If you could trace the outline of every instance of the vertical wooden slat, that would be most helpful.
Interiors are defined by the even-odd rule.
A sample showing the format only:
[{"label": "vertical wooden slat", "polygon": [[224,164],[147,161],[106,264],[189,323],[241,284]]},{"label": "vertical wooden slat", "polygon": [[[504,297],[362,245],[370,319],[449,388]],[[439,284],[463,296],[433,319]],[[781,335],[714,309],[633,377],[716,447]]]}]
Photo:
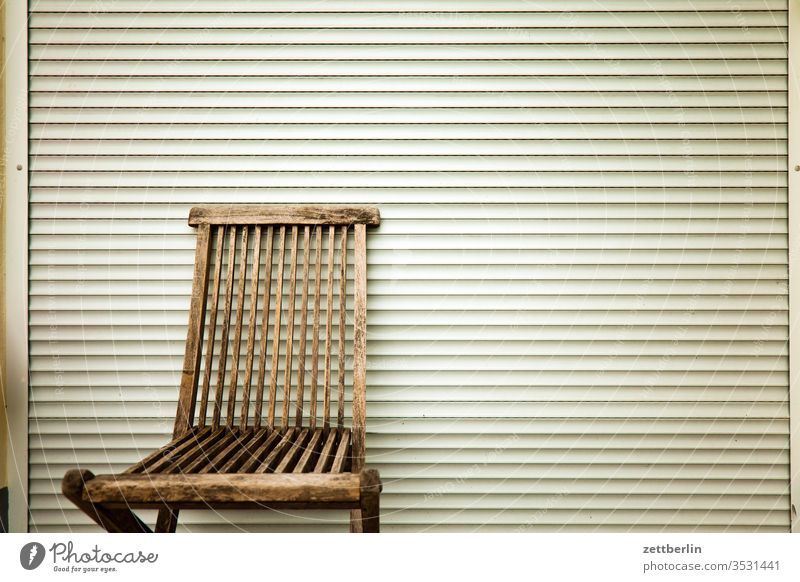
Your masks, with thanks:
[{"label": "vertical wooden slat", "polygon": [[286,226],[280,226],[279,233],[279,244],[278,271],[276,281],[276,294],[275,317],[273,332],[272,361],[269,391],[268,422],[268,426],[274,427],[274,421],[276,401],[277,382],[281,328],[282,299],[284,268],[285,252],[285,240]]},{"label": "vertical wooden slat", "polygon": [[363,468],[365,457],[366,401],[366,331],[367,299],[366,256],[366,225],[358,223],[355,227],[354,248],[354,328],[353,351],[353,391],[352,414],[352,472],[358,472]]},{"label": "vertical wooden slat", "polygon": [[341,429],[344,425],[345,372],[345,341],[347,298],[346,288],[347,278],[347,248],[348,226],[341,226],[340,284],[339,293],[339,331],[337,371],[338,391],[337,425]]},{"label": "vertical wooden slat", "polygon": [[289,285],[287,327],[286,350],[284,370],[284,390],[283,395],[282,428],[287,429],[288,425],[291,397],[291,384],[292,376],[294,317],[296,297],[297,248],[298,238],[298,226],[292,226]]},{"label": "vertical wooden slat", "polygon": [[222,260],[224,245],[224,237],[225,227],[220,225],[217,229],[215,258],[214,285],[212,293],[212,299],[211,310],[208,322],[208,333],[205,357],[205,365],[202,388],[201,401],[199,413],[199,426],[203,428],[206,424],[207,411],[213,360],[213,356],[216,333],[220,284],[221,278]]},{"label": "vertical wooden slat", "polygon": [[302,425],[303,416],[304,398],[305,367],[307,324],[307,314],[308,288],[310,249],[310,226],[304,226],[303,272],[301,306],[300,340],[299,344],[296,412],[295,422],[298,427]]},{"label": "vertical wooden slat", "polygon": [[244,225],[241,229],[241,247],[238,280],[238,286],[236,304],[236,317],[234,333],[231,376],[228,397],[228,407],[226,421],[227,426],[233,426],[235,414],[235,408],[238,389],[239,364],[244,307],[245,287],[246,283],[249,227]]},{"label": "vertical wooden slat", "polygon": [[329,226],[329,235],[327,285],[326,312],[325,363],[324,376],[323,417],[323,428],[329,428],[330,424],[330,391],[331,369],[331,346],[332,324],[333,296],[333,273],[335,242],[335,226]]},{"label": "vertical wooden slat", "polygon": [[259,365],[257,381],[257,389],[253,423],[255,428],[261,427],[261,419],[263,404],[263,396],[265,380],[266,364],[266,353],[268,336],[271,296],[274,232],[273,226],[269,225],[267,229],[266,244],[267,252],[265,262],[265,276],[263,296],[264,297],[263,304],[261,328],[260,334]]},{"label": "vertical wooden slat", "polygon": [[215,429],[219,427],[224,389],[224,383],[226,368],[227,352],[233,294],[233,285],[236,251],[237,227],[233,226],[230,230],[229,239],[228,266],[227,265],[225,300],[223,318],[220,352],[218,363],[217,384],[216,382],[214,409],[212,419],[212,428]]},{"label": "vertical wooden slat", "polygon": [[251,277],[250,310],[248,325],[248,335],[246,351],[245,373],[243,384],[242,403],[240,417],[240,427],[243,431],[247,426],[247,421],[250,402],[250,392],[254,357],[256,322],[258,303],[258,286],[259,280],[262,227],[258,224],[255,228],[255,235],[253,255],[253,265]]},{"label": "vertical wooden slat", "polygon": [[201,359],[203,331],[207,298],[209,261],[211,247],[210,242],[210,225],[203,225],[198,227],[196,244],[195,261],[186,345],[180,385],[180,395],[174,428],[174,436],[178,436],[188,430],[192,426],[197,394],[197,388]]},{"label": "vertical wooden slat", "polygon": [[317,405],[318,368],[319,346],[320,310],[321,282],[322,229],[321,225],[315,228],[316,253],[315,266],[315,283],[312,334],[312,363],[310,403],[309,415],[310,417],[310,428],[314,429],[316,427]]}]

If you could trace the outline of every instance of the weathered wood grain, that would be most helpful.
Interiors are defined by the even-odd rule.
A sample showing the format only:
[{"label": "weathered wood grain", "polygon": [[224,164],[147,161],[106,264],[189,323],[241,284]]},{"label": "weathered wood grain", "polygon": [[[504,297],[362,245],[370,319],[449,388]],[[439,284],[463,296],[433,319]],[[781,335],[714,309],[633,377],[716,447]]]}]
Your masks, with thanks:
[{"label": "weathered wood grain", "polygon": [[263,397],[267,359],[266,355],[267,349],[270,310],[271,293],[274,235],[273,230],[273,226],[269,226],[267,230],[267,252],[265,264],[265,276],[263,298],[262,320],[260,333],[259,366],[257,381],[257,389],[253,423],[256,428],[261,427],[261,421],[263,405]]},{"label": "weathered wood grain", "polygon": [[[366,417],[366,226],[379,223],[378,210],[364,207],[227,206],[195,208],[193,221],[199,224],[187,339],[173,439],[119,475],[95,476],[87,471],[68,471],[61,484],[66,496],[107,531],[150,531],[130,509],[134,507],[159,509],[156,531],[175,532],[180,508],[351,508],[351,531],[378,531],[381,483],[377,471],[364,470]],[[348,304],[347,281],[350,225],[354,233],[353,378],[352,429],[344,427],[346,386]],[[308,426],[304,426],[305,414],[306,353],[309,317],[312,337]],[[275,428],[280,350],[284,350],[280,428]],[[300,225],[303,229],[300,309],[296,309]],[[249,274],[250,279],[244,371],[240,369]],[[327,274],[324,340],[321,336],[322,280]],[[291,229],[287,298],[284,298],[287,229]],[[248,426],[255,359],[258,363],[252,426]],[[331,427],[332,384],[336,381],[337,427]],[[338,309],[337,358],[333,358],[333,312]],[[327,273],[322,272],[323,235],[327,226]],[[309,315],[309,279],[314,270],[313,309]],[[263,414],[267,368],[270,372],[267,415]],[[222,321],[218,322],[223,270],[225,278]],[[212,413],[210,398],[212,370],[217,372]],[[322,401],[322,427],[317,428],[319,397]],[[334,309],[335,273],[338,277],[338,303]],[[228,349],[232,350],[230,374],[226,368]],[[252,260],[249,264],[251,229],[254,234]],[[288,322],[281,326],[285,299]],[[295,337],[296,316],[300,318],[299,339]],[[273,263],[279,265],[273,290]],[[276,233],[279,257],[273,261]],[[216,234],[216,253],[212,253],[212,235]],[[311,264],[312,226],[315,255]],[[290,427],[292,401],[297,407]],[[289,218],[286,213],[299,208],[297,216]],[[320,364],[324,365],[320,397]],[[260,294],[262,317],[257,325]],[[227,394],[227,412],[221,411]],[[216,327],[222,328],[218,344]],[[197,424],[193,421],[198,400]],[[214,281],[209,302],[209,284]],[[299,356],[294,358],[296,340]]]},{"label": "weathered wood grain", "polygon": [[360,523],[354,530],[365,533],[379,533],[380,501],[380,494],[382,490],[382,485],[378,471],[371,469],[361,470],[359,475],[360,479],[361,495],[360,506]]},{"label": "weathered wood grain", "polygon": [[181,468],[181,473],[206,473],[213,468],[218,461],[218,457],[233,444],[236,442],[237,436],[233,431],[222,429],[222,435],[213,442],[208,444],[189,464]]},{"label": "weathered wood grain", "polygon": [[256,449],[250,457],[243,460],[241,465],[236,472],[241,473],[251,473],[256,471],[261,465],[277,444],[282,440],[284,433],[276,431],[267,426],[267,435],[262,444]]},{"label": "weathered wood grain", "polygon": [[224,394],[228,344],[232,307],[236,249],[236,241],[237,227],[231,227],[230,234],[226,282],[220,352],[217,362],[217,378],[215,390],[215,396],[212,420],[212,428],[216,429],[220,426],[222,403]]},{"label": "weathered wood grain", "polygon": [[345,373],[346,364],[345,345],[345,338],[347,307],[347,248],[348,230],[347,226],[342,226],[341,232],[340,272],[339,277],[340,284],[339,293],[339,326],[337,376],[338,395],[337,416],[337,426],[340,428],[344,427]]},{"label": "weathered wood grain", "polygon": [[300,459],[292,472],[299,473],[309,472],[313,466],[315,460],[319,453],[319,450],[322,444],[322,438],[323,434],[322,429],[313,429],[313,433]]},{"label": "weathered wood grain", "polygon": [[323,473],[328,471],[332,463],[334,449],[337,439],[337,431],[329,429],[324,429],[325,441],[314,469],[314,473]]},{"label": "weathered wood grain", "polygon": [[295,461],[300,457],[309,437],[309,429],[303,428],[293,440],[292,444],[284,452],[281,458],[278,462],[274,472],[279,473],[289,472],[294,465]]},{"label": "weathered wood grain", "polygon": [[175,533],[177,527],[179,512],[178,508],[166,507],[162,507],[159,511],[156,524],[155,533]]},{"label": "weathered wood grain", "polygon": [[157,471],[153,470],[148,471],[147,474],[158,474],[182,472],[199,457],[208,455],[209,451],[213,451],[215,446],[220,440],[225,439],[228,433],[222,426],[212,430],[212,432],[205,438],[197,442],[195,446],[174,457],[168,465],[162,468]]},{"label": "weathered wood grain", "polygon": [[275,308],[275,319],[273,331],[272,358],[269,392],[268,421],[268,426],[274,427],[274,421],[277,396],[277,390],[279,359],[279,354],[281,338],[281,321],[283,294],[284,278],[285,242],[286,226],[281,226],[279,230],[279,242],[278,271],[276,279]]},{"label": "weathered wood grain", "polygon": [[250,403],[250,394],[254,359],[256,324],[258,305],[258,299],[262,230],[260,225],[255,227],[255,235],[253,249],[253,264],[251,276],[250,305],[250,310],[248,324],[248,335],[246,348],[245,373],[243,384],[240,419],[240,427],[243,431],[247,427]]},{"label": "weathered wood grain", "polygon": [[181,435],[159,449],[153,452],[137,463],[126,469],[125,473],[138,473],[143,471],[150,465],[167,455],[172,453],[177,447],[185,443],[196,436],[198,427],[192,427]]},{"label": "weathered wood grain", "polygon": [[312,429],[316,428],[318,395],[317,390],[318,385],[319,349],[320,312],[321,292],[321,268],[322,246],[322,226],[317,226],[315,230],[315,240],[316,244],[315,255],[315,278],[314,299],[312,333],[312,369],[311,373],[309,421],[309,425]]},{"label": "weathered wood grain", "polygon": [[232,426],[234,422],[237,396],[242,330],[248,253],[248,236],[249,228],[245,225],[241,230],[241,251],[239,263],[238,286],[236,298],[236,314],[233,345],[230,383],[228,395],[228,407],[226,419],[227,426]]},{"label": "weathered wood grain", "polygon": [[331,467],[329,472],[338,473],[345,471],[349,460],[350,460],[351,438],[350,429],[345,429],[340,432],[339,440]]},{"label": "weathered wood grain", "polygon": [[193,277],[188,326],[183,367],[181,377],[178,406],[173,431],[173,436],[178,436],[186,431],[192,426],[196,401],[199,371],[200,372],[202,344],[208,284],[208,264],[210,253],[210,227],[204,226],[198,230],[195,254],[195,265]]},{"label": "weathered wood grain", "polygon": [[256,224],[321,225],[339,225],[366,224],[374,226],[380,225],[380,215],[378,207],[338,205],[268,205],[226,204],[228,205],[205,205],[192,208],[189,215],[189,226],[197,226],[203,224],[249,225]]},{"label": "weathered wood grain", "polygon": [[210,426],[206,426],[201,428],[194,433],[191,438],[168,451],[157,460],[143,469],[143,473],[155,473],[160,472],[189,451],[205,442],[208,437],[212,434],[212,430]]},{"label": "weathered wood grain", "polygon": [[243,443],[231,458],[220,467],[218,472],[223,473],[236,473],[242,465],[258,453],[265,445],[267,440],[272,432],[270,428],[262,428],[260,429],[253,429],[249,440]]},{"label": "weathered wood grain", "polygon": [[304,407],[305,375],[307,330],[308,308],[307,310],[308,295],[310,248],[310,227],[306,225],[304,229],[303,256],[302,262],[303,266],[301,301],[300,326],[300,333],[298,355],[296,399],[296,407],[295,422],[296,426],[302,426]]},{"label": "weathered wood grain", "polygon": [[330,422],[331,376],[331,359],[333,303],[334,260],[335,244],[335,227],[329,227],[328,246],[328,251],[326,299],[326,324],[324,370],[323,399],[323,428],[330,428]]},{"label": "weathered wood grain", "polygon": [[255,429],[250,428],[243,431],[235,429],[231,431],[231,437],[225,441],[225,445],[220,445],[208,458],[208,462],[195,470],[187,470],[186,473],[213,473],[222,472],[222,468],[240,451],[253,439]]},{"label": "weathered wood grain", "polygon": [[322,503],[327,502],[358,502],[360,498],[361,479],[358,474],[277,473],[266,475],[237,473],[229,474],[200,475],[196,474],[99,476],[87,482],[80,498],[86,503],[106,503],[126,499],[130,504],[147,503],[159,498],[163,503],[214,503],[237,502],[243,499],[261,503],[304,502]]},{"label": "weathered wood grain", "polygon": [[[91,471],[74,469],[67,472],[62,481],[62,493],[79,508],[99,525],[111,533],[147,533],[151,532],[149,527],[127,508],[112,509],[103,507],[99,501],[91,499],[87,492],[87,487],[97,479]],[[119,477],[108,476],[113,480]],[[103,476],[101,483],[107,478]],[[124,479],[123,475],[118,478]]]},{"label": "weathered wood grain", "polygon": [[366,254],[366,227],[362,225],[355,225],[354,230],[354,317],[353,356],[352,436],[352,471],[357,472],[363,468],[365,459],[366,403],[366,359],[367,289]]},{"label": "weathered wood grain", "polygon": [[199,410],[199,426],[205,426],[207,417],[209,396],[216,334],[221,278],[225,227],[220,225],[217,229],[214,274],[211,308],[207,325],[208,329],[206,350],[200,409]]},{"label": "weathered wood grain", "polygon": [[294,346],[294,333],[296,293],[297,258],[298,244],[298,227],[293,225],[291,233],[291,242],[289,288],[288,300],[287,333],[285,348],[286,353],[284,367],[283,406],[281,427],[285,429],[288,428],[291,397],[292,365]]},{"label": "weathered wood grain", "polygon": [[270,452],[258,468],[253,472],[258,473],[264,473],[273,472],[286,450],[292,445],[293,440],[298,433],[299,429],[292,427],[285,432],[279,441]]}]

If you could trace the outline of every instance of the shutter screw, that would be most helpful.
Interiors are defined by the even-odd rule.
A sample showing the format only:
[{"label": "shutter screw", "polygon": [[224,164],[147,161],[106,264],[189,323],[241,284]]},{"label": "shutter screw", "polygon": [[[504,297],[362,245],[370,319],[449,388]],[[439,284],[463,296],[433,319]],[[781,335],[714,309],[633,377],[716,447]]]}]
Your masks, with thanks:
[{"label": "shutter screw", "polygon": [[[24,168],[23,167],[21,164],[18,164],[16,167],[17,170],[20,171]],[[800,167],[797,168],[795,168],[800,170]]]},{"label": "shutter screw", "polygon": [[[795,171],[800,171],[800,165],[796,165],[794,168]],[[19,170],[19,167],[18,168]]]}]

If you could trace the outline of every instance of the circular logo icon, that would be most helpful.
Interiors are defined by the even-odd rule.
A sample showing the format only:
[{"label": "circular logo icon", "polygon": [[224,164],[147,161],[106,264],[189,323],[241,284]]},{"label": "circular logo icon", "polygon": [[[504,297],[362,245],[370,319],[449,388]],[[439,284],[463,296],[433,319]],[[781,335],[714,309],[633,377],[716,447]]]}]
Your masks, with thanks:
[{"label": "circular logo icon", "polygon": [[37,542],[30,542],[23,546],[20,552],[20,562],[23,568],[27,570],[33,570],[41,565],[45,557],[45,549],[43,545]]}]

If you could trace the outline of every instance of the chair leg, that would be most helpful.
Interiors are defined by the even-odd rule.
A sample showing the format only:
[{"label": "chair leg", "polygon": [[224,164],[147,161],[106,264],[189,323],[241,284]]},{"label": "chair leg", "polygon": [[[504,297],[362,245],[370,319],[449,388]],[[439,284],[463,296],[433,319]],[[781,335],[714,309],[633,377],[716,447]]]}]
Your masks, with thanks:
[{"label": "chair leg", "polygon": [[62,480],[62,491],[65,496],[99,525],[111,533],[151,533],[150,528],[129,509],[113,509],[84,500],[83,495],[86,483],[96,476],[88,470],[73,469],[68,471]]},{"label": "chair leg", "polygon": [[156,526],[155,533],[175,533],[177,525],[179,510],[167,507],[165,507],[159,510]]},{"label": "chair leg", "polygon": [[361,494],[360,509],[351,511],[351,532],[358,533],[378,533],[380,530],[380,494],[382,490],[382,486],[378,471],[371,469],[361,470],[360,476],[361,480]]},{"label": "chair leg", "polygon": [[360,509],[350,510],[350,533],[363,533],[362,520],[362,513]]}]

